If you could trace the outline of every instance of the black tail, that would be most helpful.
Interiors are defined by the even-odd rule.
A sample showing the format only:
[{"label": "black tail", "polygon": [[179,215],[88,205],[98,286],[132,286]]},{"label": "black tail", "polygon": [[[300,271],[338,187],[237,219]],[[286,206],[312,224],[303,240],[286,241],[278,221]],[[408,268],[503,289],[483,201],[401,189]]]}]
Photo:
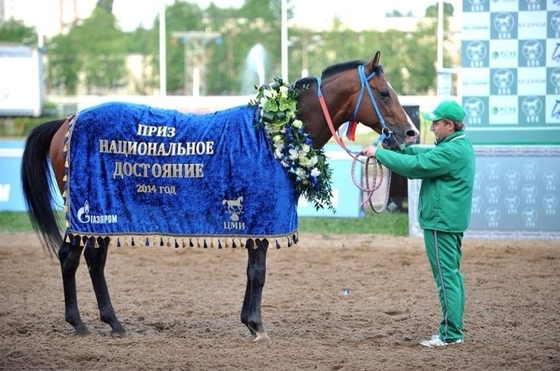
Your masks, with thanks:
[{"label": "black tail", "polygon": [[53,191],[58,192],[56,185],[53,185],[49,157],[49,152],[52,138],[66,119],[60,119],[43,123],[32,130],[27,138],[22,158],[21,173],[21,178],[24,198],[26,203],[31,224],[41,239],[43,247],[58,256],[58,251],[63,241],[58,222],[59,218],[53,209]]}]

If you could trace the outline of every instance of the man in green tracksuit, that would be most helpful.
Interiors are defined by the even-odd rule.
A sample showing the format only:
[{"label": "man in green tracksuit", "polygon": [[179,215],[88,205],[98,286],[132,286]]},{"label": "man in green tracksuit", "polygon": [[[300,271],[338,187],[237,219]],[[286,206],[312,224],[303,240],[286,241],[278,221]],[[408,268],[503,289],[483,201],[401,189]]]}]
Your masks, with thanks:
[{"label": "man in green tracksuit", "polygon": [[376,157],[377,161],[397,173],[411,179],[423,179],[419,196],[418,219],[423,232],[426,251],[436,284],[443,317],[438,329],[438,333],[420,343],[425,346],[432,347],[463,343],[463,315],[465,298],[464,293],[463,275],[460,271],[461,247],[463,235],[469,224],[475,171],[475,157],[472,144],[465,134],[463,121],[465,113],[461,106],[451,99],[440,103],[433,112],[423,114],[424,118],[433,121],[429,129],[434,132],[436,140],[435,147],[409,145],[398,152],[371,146],[362,151],[365,155]]}]

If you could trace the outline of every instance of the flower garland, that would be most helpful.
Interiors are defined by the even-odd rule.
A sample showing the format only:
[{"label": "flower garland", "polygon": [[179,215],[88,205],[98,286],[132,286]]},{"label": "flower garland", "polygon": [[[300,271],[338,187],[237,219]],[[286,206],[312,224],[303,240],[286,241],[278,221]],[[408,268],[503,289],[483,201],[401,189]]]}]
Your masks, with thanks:
[{"label": "flower garland", "polygon": [[263,85],[259,87],[255,86],[257,93],[255,99],[250,101],[248,105],[260,107],[260,118],[254,123],[259,127],[263,127],[270,141],[274,155],[287,170],[294,181],[296,191],[305,197],[308,202],[312,202],[317,210],[322,209],[326,206],[334,212],[334,207],[331,201],[332,196],[331,179],[332,171],[329,167],[323,149],[316,149],[312,147],[312,139],[305,129],[305,123],[296,118],[298,90],[284,82],[282,78],[277,76],[272,83]]}]

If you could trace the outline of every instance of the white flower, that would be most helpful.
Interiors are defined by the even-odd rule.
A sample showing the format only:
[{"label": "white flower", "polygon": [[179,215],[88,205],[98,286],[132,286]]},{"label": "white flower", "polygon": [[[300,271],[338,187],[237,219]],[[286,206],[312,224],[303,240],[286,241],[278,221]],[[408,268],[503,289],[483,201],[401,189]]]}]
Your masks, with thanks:
[{"label": "white flower", "polygon": [[318,157],[316,156],[314,156],[309,159],[309,165],[310,167],[315,166],[318,162]]},{"label": "white flower", "polygon": [[272,140],[275,146],[279,143],[282,143],[283,141],[283,136],[279,134],[277,134],[272,137]]},{"label": "white flower", "polygon": [[284,85],[282,87],[281,85],[279,89],[280,93],[280,96],[283,98],[287,98],[288,96],[288,87]]},{"label": "white flower", "polygon": [[[304,143],[310,139],[309,134],[301,130],[305,124],[296,117],[296,111],[289,109],[283,111],[280,119],[280,102],[284,100],[297,104],[298,91],[292,88],[280,78],[276,76],[274,85],[262,85],[258,90],[257,96],[249,105],[260,107],[260,122],[256,122],[265,132],[269,139],[274,156],[287,171],[293,179],[295,188],[319,209],[326,205],[330,208],[334,208],[330,200],[332,196],[332,190],[330,184],[330,173],[328,165],[325,161],[325,156],[323,150],[317,150]],[[268,118],[265,122],[264,117]]]},{"label": "white flower", "polygon": [[306,173],[304,169],[300,167],[299,166],[296,170],[296,174],[299,178],[303,180],[307,178]]},{"label": "white flower", "polygon": [[301,153],[298,159],[299,165],[303,167],[309,167],[309,160],[305,155],[301,155]]},{"label": "white flower", "polygon": [[289,150],[289,159],[292,160],[296,160],[299,156],[298,152],[297,150],[292,148],[292,149]]},{"label": "white flower", "polygon": [[285,145],[281,144],[275,147],[275,156],[276,158],[281,159],[283,154],[282,153]]}]

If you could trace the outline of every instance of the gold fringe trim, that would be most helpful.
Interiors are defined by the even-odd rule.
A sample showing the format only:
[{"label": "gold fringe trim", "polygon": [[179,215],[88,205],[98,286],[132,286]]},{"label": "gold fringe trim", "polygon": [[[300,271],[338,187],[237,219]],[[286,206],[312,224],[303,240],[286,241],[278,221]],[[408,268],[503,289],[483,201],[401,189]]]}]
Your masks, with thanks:
[{"label": "gold fringe trim", "polygon": [[248,241],[253,240],[252,246],[255,249],[262,247],[264,242],[268,241],[268,248],[278,249],[284,247],[290,247],[298,243],[298,232],[294,231],[288,235],[268,236],[201,236],[181,236],[155,235],[151,236],[145,235],[85,235],[75,232],[68,232],[65,236],[65,241],[74,244],[79,244],[82,246],[99,248],[100,247],[166,247],[183,248],[190,247],[219,249],[228,248],[247,247]]}]

